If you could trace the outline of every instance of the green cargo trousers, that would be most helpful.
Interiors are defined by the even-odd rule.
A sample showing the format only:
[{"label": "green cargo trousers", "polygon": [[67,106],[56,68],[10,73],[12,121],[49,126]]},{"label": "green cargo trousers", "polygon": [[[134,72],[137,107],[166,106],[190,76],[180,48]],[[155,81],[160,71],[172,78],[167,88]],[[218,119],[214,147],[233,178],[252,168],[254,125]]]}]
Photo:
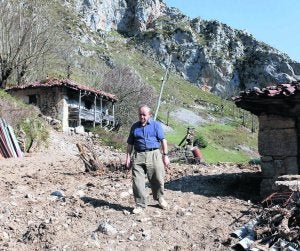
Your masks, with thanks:
[{"label": "green cargo trousers", "polygon": [[155,200],[159,200],[159,198],[163,197],[164,193],[164,178],[165,174],[164,165],[162,160],[162,156],[159,149],[147,152],[134,152],[132,171],[133,187],[133,192],[135,200],[136,205],[142,207],[147,207],[145,186],[146,176],[147,175],[148,180],[150,183],[154,201]]}]

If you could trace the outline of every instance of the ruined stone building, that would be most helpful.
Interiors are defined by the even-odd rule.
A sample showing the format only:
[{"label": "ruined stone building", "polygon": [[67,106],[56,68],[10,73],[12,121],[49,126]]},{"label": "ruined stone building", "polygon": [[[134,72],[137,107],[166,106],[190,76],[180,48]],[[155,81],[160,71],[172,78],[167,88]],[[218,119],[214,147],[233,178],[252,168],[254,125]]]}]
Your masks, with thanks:
[{"label": "ruined stone building", "polygon": [[261,185],[261,190],[262,194],[266,194],[272,191],[272,187],[278,176],[285,175],[299,175],[300,165],[300,81],[266,87],[262,89],[254,88],[246,92],[242,92],[240,96],[235,98],[235,104],[239,107],[249,111],[258,116],[259,122],[258,145],[258,150],[261,157],[261,167],[263,178]]},{"label": "ruined stone building", "polygon": [[71,127],[76,127],[80,125],[87,127],[99,125],[106,127],[114,127],[116,123],[115,118],[115,110],[114,105],[117,100],[115,95],[91,88],[86,86],[80,85],[68,79],[49,78],[45,80],[36,82],[29,85],[9,87],[6,91],[12,95],[21,98],[26,103],[36,105],[40,110],[42,114],[60,120],[62,123],[62,130],[66,131]]}]

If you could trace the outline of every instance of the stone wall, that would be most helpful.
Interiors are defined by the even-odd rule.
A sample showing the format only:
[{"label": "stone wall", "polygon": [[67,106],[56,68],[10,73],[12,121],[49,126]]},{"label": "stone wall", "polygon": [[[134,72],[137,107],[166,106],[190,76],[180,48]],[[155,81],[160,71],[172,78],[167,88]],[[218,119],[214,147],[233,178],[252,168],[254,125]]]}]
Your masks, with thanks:
[{"label": "stone wall", "polygon": [[53,88],[49,89],[45,89],[39,90],[40,100],[39,105],[38,103],[39,108],[40,106],[41,112],[45,115],[62,120],[61,115],[63,111],[63,102],[62,104],[63,99],[62,95],[61,90],[60,88]]},{"label": "stone wall", "polygon": [[63,94],[61,90],[61,88],[57,87],[54,88],[48,89],[25,89],[12,92],[10,93],[13,95],[21,99],[26,103],[30,102],[29,101],[29,96],[31,95],[35,95],[36,97],[37,105],[43,115],[52,117],[53,118],[63,121],[63,116],[67,116],[63,114],[64,109],[64,105]]},{"label": "stone wall", "polygon": [[263,178],[261,185],[261,192],[262,196],[267,195],[272,191],[272,187],[278,176],[289,174],[299,174],[298,161],[298,138],[296,121],[292,118],[272,115],[261,115],[259,119],[258,149],[261,156],[261,166]]}]

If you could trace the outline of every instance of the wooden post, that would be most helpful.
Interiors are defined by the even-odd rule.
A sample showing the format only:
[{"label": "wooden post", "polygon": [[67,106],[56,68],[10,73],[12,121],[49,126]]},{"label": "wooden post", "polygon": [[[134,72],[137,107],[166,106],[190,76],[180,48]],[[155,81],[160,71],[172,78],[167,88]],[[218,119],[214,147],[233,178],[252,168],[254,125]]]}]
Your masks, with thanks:
[{"label": "wooden post", "polygon": [[170,113],[170,109],[168,109],[167,112],[167,124],[166,122],[167,126],[169,126],[169,119]]},{"label": "wooden post", "polygon": [[254,116],[255,115],[251,114],[251,117],[252,121],[251,119],[252,125],[251,132],[254,133],[255,131],[254,120]]},{"label": "wooden post", "polygon": [[171,64],[171,60],[172,56],[170,54],[169,56],[169,60],[165,74],[162,80],[161,88],[160,90],[160,94],[158,100],[156,109],[154,117],[154,120],[156,120],[157,116],[161,101],[163,91],[165,83],[166,82],[169,75],[169,72]]},{"label": "wooden post", "polygon": [[95,95],[94,102],[94,115],[93,128],[95,128],[96,122],[96,103],[97,95]]},{"label": "wooden post", "polygon": [[113,101],[112,108],[113,122],[113,128],[115,125],[115,114],[114,103]]},{"label": "wooden post", "polygon": [[100,100],[100,112],[101,110],[100,119],[100,125],[102,128],[102,124],[103,112],[103,105],[102,101],[103,97],[101,95]]},{"label": "wooden post", "polygon": [[78,126],[81,126],[81,89],[79,92],[79,105],[78,120]]}]

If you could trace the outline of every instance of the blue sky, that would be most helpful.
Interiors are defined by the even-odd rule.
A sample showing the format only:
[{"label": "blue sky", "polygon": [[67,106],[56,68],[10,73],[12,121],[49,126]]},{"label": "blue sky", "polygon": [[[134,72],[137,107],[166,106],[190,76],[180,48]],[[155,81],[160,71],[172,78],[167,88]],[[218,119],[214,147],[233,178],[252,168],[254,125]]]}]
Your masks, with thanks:
[{"label": "blue sky", "polygon": [[246,30],[254,36],[257,40],[262,41],[287,54],[292,59],[300,62],[300,0],[165,0],[166,4],[171,7],[176,7],[182,11],[183,13],[192,18],[196,17],[200,17],[207,20],[217,20],[230,26],[235,29]]}]

